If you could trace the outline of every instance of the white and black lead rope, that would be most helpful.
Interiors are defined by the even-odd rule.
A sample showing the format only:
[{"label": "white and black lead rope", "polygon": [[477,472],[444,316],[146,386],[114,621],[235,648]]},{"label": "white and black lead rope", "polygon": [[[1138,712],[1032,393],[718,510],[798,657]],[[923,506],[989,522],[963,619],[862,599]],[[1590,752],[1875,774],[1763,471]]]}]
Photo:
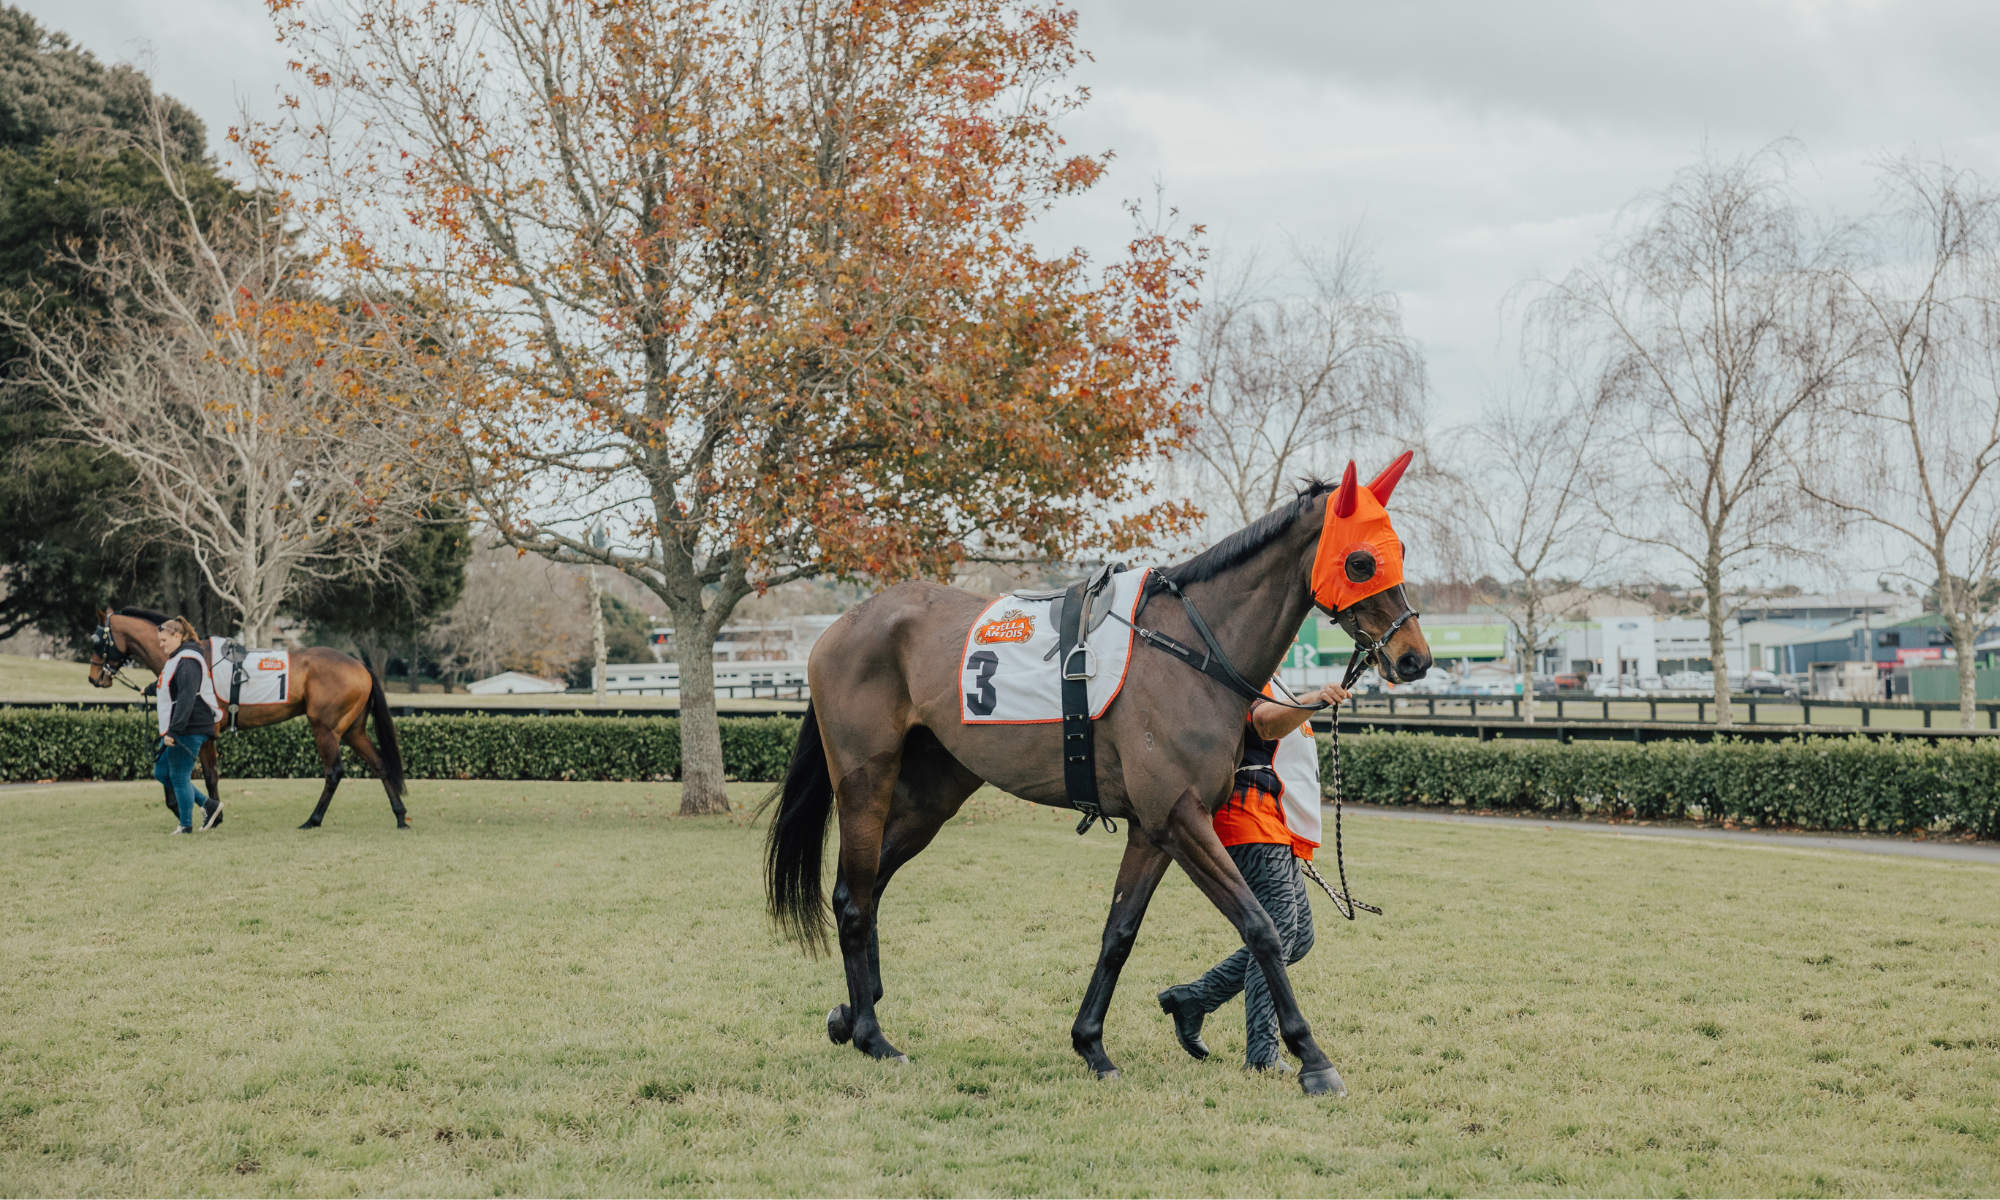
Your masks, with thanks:
[{"label": "white and black lead rope", "polygon": [[[1342,784],[1339,745],[1339,705],[1329,705],[1332,726],[1330,737],[1332,756],[1332,795],[1335,811],[1335,843],[1337,871],[1342,887],[1337,891],[1319,874],[1309,859],[1300,859],[1304,873],[1326,892],[1338,911],[1349,921],[1356,920],[1356,909],[1382,916],[1382,909],[1351,897],[1345,875],[1342,842]],[[1295,701],[1296,697],[1281,681],[1273,679]]]},{"label": "white and black lead rope", "polygon": [[1339,892],[1330,886],[1317,871],[1309,860],[1301,860],[1305,873],[1327,893],[1338,911],[1350,922],[1356,919],[1356,908],[1381,916],[1383,909],[1352,898],[1345,876],[1341,824],[1342,806],[1342,791],[1339,749],[1339,707],[1332,706],[1331,748],[1332,752],[1332,794],[1335,811],[1335,842],[1337,870],[1341,886]]}]

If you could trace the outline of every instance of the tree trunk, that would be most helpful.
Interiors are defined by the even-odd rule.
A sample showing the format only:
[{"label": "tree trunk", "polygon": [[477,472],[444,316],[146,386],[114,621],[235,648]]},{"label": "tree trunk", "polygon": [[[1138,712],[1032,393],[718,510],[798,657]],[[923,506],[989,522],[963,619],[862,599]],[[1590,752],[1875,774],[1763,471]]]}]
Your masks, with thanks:
[{"label": "tree trunk", "polygon": [[[1536,696],[1534,688],[1534,670],[1538,632],[1532,611],[1528,620],[1523,623],[1519,649],[1521,657],[1520,674],[1523,717],[1526,723],[1533,724],[1536,720]],[[1534,586],[1531,580],[1529,586]]]},{"label": "tree trunk", "polygon": [[1724,592],[1722,582],[1721,554],[1712,539],[1704,566],[1703,581],[1707,602],[1708,632],[1716,711],[1717,728],[1732,728],[1733,722],[1724,629]]},{"label": "tree trunk", "polygon": [[1947,622],[1955,650],[1959,689],[1959,727],[1968,730],[1975,728],[1977,698],[1976,691],[1976,664],[1973,648],[1977,635],[1977,623],[1960,611],[1947,614]]},{"label": "tree trunk", "polygon": [[713,641],[706,634],[705,614],[698,608],[691,611],[674,611],[676,656],[680,669],[680,713],[682,780],[681,815],[717,814],[729,812],[714,683]]},{"label": "tree trunk", "polygon": [[[605,703],[607,692],[607,654],[605,625],[602,606],[603,589],[598,567],[593,566],[588,569],[588,577],[592,611],[593,647],[593,688],[595,702],[600,706]],[[685,696],[685,679],[682,690]]]}]

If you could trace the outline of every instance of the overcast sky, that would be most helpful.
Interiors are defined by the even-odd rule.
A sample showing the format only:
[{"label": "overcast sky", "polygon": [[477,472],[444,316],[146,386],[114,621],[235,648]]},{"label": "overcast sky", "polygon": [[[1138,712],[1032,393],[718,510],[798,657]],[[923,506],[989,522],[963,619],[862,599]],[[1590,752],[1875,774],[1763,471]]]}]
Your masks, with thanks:
[{"label": "overcast sky", "polygon": [[[1558,3],[1331,3],[1325,0],[1080,0],[1081,40],[1096,58],[1079,75],[1094,101],[1067,129],[1074,147],[1117,151],[1111,179],[1049,222],[1048,241],[1113,252],[1127,230],[1118,202],[1164,185],[1166,198],[1231,252],[1332,240],[1358,223],[1374,245],[1385,285],[1404,296],[1408,326],[1426,347],[1438,411],[1445,420],[1467,416],[1505,377],[1514,357],[1500,322],[1504,298],[1522,280],[1560,274],[1596,247],[1622,208],[1710,147],[1730,156],[1791,136],[1803,146],[1795,182],[1813,203],[1855,211],[1872,199],[1874,158],[1916,149],[2000,176],[2000,74],[1990,59],[2000,42],[2000,5],[1985,3]],[[219,136],[242,100],[267,111],[286,74],[260,0],[27,0],[26,9],[107,59],[146,59],[162,88],[194,106]]]}]

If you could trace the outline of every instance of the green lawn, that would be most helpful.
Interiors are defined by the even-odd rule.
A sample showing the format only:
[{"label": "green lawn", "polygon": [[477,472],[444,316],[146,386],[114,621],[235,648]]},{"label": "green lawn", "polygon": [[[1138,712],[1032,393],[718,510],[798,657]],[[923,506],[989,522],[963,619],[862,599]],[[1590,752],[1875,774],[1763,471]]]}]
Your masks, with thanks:
[{"label": "green lawn", "polygon": [[[131,699],[137,696],[136,692],[120,687],[108,690],[92,687],[88,681],[89,666],[85,663],[35,659],[19,655],[0,654],[0,701],[13,702],[28,700]],[[142,668],[132,668],[125,674],[140,686],[153,682],[153,673]]]},{"label": "green lawn", "polygon": [[1095,1083],[1068,1048],[1067,1029],[1090,969],[1119,841],[993,794],[977,800],[888,893],[882,936],[886,1030],[914,1061],[900,1069],[827,1044],[821,1017],[842,994],[834,962],[809,962],[771,936],[760,909],[757,829],[742,819],[675,820],[671,785],[417,784],[412,832],[396,833],[378,787],[350,780],[321,832],[295,832],[317,789],[310,781],[229,783],[230,818],[220,832],[174,839],[153,787],[110,785],[0,792],[0,1190],[10,1194],[1700,1194],[1966,1194],[2000,1193],[2000,869],[1866,856],[1369,820],[1349,825],[1350,878],[1389,915],[1350,926],[1321,908],[1320,944],[1293,979],[1352,1095],[1311,1101],[1291,1081],[1240,1074],[1240,1004],[1212,1017],[1208,1063],[1182,1057],[1151,994],[1227,952],[1234,936],[1177,871],[1163,887],[1109,1017],[1107,1043],[1125,1078]]}]

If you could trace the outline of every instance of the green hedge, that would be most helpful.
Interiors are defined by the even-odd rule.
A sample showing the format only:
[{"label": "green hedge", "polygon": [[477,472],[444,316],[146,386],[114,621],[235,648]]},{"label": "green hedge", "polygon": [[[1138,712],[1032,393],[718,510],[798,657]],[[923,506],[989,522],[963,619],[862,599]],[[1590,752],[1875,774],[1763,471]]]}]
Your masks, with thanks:
[{"label": "green hedge", "polygon": [[[675,778],[680,769],[680,723],[674,718],[418,716],[395,721],[408,777],[418,779],[574,780],[639,780]],[[0,780],[87,779],[124,780],[150,778],[152,716],[146,713],[0,708]],[[305,720],[223,735],[219,743],[219,769],[229,778],[318,778],[323,772]],[[720,720],[725,771],[736,779],[778,781],[788,765],[799,726],[797,718],[729,718]],[[350,749],[343,752],[349,773],[366,774]]]},{"label": "green hedge", "polygon": [[[1815,737],[1771,743],[1745,741],[1620,743],[1458,738],[1421,734],[1348,735],[1341,741],[1344,798],[1376,804],[1460,804],[1480,808],[1602,812],[1648,819],[1692,816],[1811,828],[1902,832],[1927,827],[1971,832],[1983,837],[2000,837],[2000,744],[1986,739],[1929,743],[1860,737]],[[1327,739],[1321,738],[1322,776],[1330,787]]]},{"label": "green hedge", "polygon": [[[1902,831],[1935,826],[2000,837],[2000,743],[1984,740],[1932,744],[1853,737],[1818,737],[1774,743],[1734,741],[1624,743],[1470,739],[1418,734],[1372,734],[1342,738],[1345,797],[1378,804],[1460,804],[1480,808],[1619,813],[1647,819],[1690,816],[1812,828]],[[635,780],[672,778],[680,768],[679,722],[669,718],[421,716],[397,720],[407,773],[413,779]],[[0,780],[85,779],[126,780],[150,777],[150,713],[0,708]],[[230,778],[317,777],[322,773],[305,721],[295,721],[222,737],[220,767]],[[787,767],[800,723],[788,717],[722,719],[725,771],[739,780],[776,781]],[[1321,738],[1323,776],[1330,782],[1327,739]],[[363,773],[350,750],[346,755],[350,773]]]}]

